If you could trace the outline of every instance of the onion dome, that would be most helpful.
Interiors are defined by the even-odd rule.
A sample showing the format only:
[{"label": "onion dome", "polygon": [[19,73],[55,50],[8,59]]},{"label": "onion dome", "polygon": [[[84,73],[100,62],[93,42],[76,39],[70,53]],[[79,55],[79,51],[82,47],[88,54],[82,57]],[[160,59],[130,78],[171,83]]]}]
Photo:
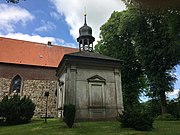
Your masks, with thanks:
[{"label": "onion dome", "polygon": [[86,14],[85,17],[85,21],[84,26],[82,26],[79,30],[79,35],[82,36],[89,36],[87,35],[92,36],[92,28],[87,25],[86,20]]}]

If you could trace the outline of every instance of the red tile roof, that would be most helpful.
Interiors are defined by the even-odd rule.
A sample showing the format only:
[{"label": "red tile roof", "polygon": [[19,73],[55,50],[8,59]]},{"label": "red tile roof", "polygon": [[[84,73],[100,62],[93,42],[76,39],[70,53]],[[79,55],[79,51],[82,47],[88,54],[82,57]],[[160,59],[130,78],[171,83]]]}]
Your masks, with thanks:
[{"label": "red tile roof", "polygon": [[38,66],[53,67],[57,67],[64,55],[65,54],[75,52],[79,51],[78,50],[78,49],[66,47],[58,46],[53,46],[55,45],[50,46],[45,44],[33,42],[25,41],[21,40],[17,40],[8,38],[0,37],[0,62],[6,63],[21,64]]}]

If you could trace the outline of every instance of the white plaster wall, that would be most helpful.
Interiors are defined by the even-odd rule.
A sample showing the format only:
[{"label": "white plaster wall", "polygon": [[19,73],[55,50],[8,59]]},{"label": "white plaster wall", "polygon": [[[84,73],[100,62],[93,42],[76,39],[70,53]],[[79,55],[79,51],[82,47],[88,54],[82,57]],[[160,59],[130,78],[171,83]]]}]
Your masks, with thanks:
[{"label": "white plaster wall", "polygon": [[98,75],[104,78],[104,80],[105,78],[107,82],[114,82],[114,69],[112,68],[104,68],[104,69],[101,67],[91,67],[87,68],[89,67],[78,66],[77,69],[77,80],[80,81],[87,81],[87,78],[89,78],[95,75]]},{"label": "white plaster wall", "polygon": [[[64,85],[65,99],[64,103],[71,103],[76,105],[76,119],[94,119],[91,114],[93,114],[93,110],[94,111],[100,111],[102,110],[102,114],[104,118],[110,119],[112,118],[116,118],[118,114],[118,111],[121,112],[123,107],[122,98],[121,82],[119,71],[120,70],[112,68],[94,67],[81,66],[73,65],[69,65],[67,68],[66,72],[61,75],[60,79],[61,81],[65,81]],[[105,79],[106,81],[104,85],[104,103],[105,109],[94,109],[89,108],[89,99],[90,95],[89,90],[89,83],[87,79],[92,77],[94,76],[97,75]],[[93,115],[101,118],[102,118],[100,113],[100,115],[96,114]]]},{"label": "white plaster wall", "polygon": [[[111,117],[116,117],[117,115],[117,108],[121,108],[117,106],[117,103],[121,102],[121,100],[117,102],[117,92],[116,90],[121,91],[119,88],[121,87],[116,88],[116,80],[114,80],[118,78],[116,77],[115,76],[114,69],[112,68],[93,67],[87,68],[88,67],[79,66],[78,68],[77,66],[76,83],[76,98],[77,114],[78,112],[80,116],[78,117],[85,117],[89,116],[88,108],[89,104],[89,85],[87,79],[93,76],[98,75],[105,79],[106,80],[106,84],[104,86],[104,102],[106,109],[106,116],[110,118]],[[117,80],[118,81],[120,81],[121,80]],[[121,84],[120,82],[118,83]],[[79,111],[78,109],[79,107]],[[122,103],[121,104],[122,106]]]}]

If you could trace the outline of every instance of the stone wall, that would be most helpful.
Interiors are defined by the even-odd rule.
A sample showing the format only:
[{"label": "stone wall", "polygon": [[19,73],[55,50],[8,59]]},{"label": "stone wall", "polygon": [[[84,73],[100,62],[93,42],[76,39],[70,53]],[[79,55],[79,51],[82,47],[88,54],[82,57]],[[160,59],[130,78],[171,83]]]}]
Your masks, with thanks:
[{"label": "stone wall", "polygon": [[22,79],[22,84],[20,95],[22,96],[26,95],[30,97],[36,105],[35,115],[33,116],[37,116],[40,117],[45,115],[46,100],[47,100],[44,94],[45,91],[49,91],[48,104],[48,115],[53,116],[57,116],[56,97],[55,95],[57,79],[55,75],[56,71],[56,68],[52,67],[45,67],[26,65],[22,65],[6,63],[0,63],[0,99],[1,101],[2,97],[9,94],[11,82],[13,78],[17,75],[19,75]]},{"label": "stone wall", "polygon": [[48,103],[48,115],[51,116],[57,116],[56,101],[56,94],[55,96],[56,88],[56,81],[40,80],[25,80],[23,86],[23,92],[22,90],[23,95],[25,95],[29,96],[36,105],[35,116],[42,117],[40,116],[45,116],[46,103],[47,99],[44,95],[45,91],[47,91],[49,92]]},{"label": "stone wall", "polygon": [[[29,96],[36,105],[36,108],[34,116],[41,117],[41,116],[45,116],[45,112],[46,102],[47,98],[44,96],[44,92],[47,91],[49,91],[48,104],[48,115],[51,116],[55,117],[57,116],[56,97],[55,93],[56,91],[56,81],[42,80],[24,80],[22,84],[21,96],[25,96],[23,95]],[[9,93],[11,81],[10,79],[2,78],[0,78],[0,100],[2,100],[3,96],[8,95]]]},{"label": "stone wall", "polygon": [[0,100],[2,100],[3,96],[8,95],[10,87],[11,81],[10,79],[2,78],[0,78]]},{"label": "stone wall", "polygon": [[12,64],[4,63],[0,63],[0,78],[4,78],[11,79],[17,75],[17,74],[21,76],[23,79],[24,80],[57,80],[57,78],[55,74],[56,74],[56,68],[54,67],[44,67],[38,66],[24,65]]}]

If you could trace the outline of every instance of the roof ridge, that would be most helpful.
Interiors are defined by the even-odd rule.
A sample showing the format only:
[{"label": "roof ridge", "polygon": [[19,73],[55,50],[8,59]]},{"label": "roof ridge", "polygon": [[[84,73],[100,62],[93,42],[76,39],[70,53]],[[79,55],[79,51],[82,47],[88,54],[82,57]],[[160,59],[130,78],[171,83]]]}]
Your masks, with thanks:
[{"label": "roof ridge", "polygon": [[[20,42],[25,42],[29,43],[40,44],[46,46],[48,46],[48,42],[49,42],[48,40],[46,45],[46,43],[43,43],[32,41],[23,40],[11,38],[5,37],[0,36],[0,40],[6,39],[4,40],[10,40]],[[54,44],[51,45],[54,47],[58,47],[67,48],[71,48],[73,47],[68,47],[60,45]],[[74,49],[76,49],[75,47]]]}]

